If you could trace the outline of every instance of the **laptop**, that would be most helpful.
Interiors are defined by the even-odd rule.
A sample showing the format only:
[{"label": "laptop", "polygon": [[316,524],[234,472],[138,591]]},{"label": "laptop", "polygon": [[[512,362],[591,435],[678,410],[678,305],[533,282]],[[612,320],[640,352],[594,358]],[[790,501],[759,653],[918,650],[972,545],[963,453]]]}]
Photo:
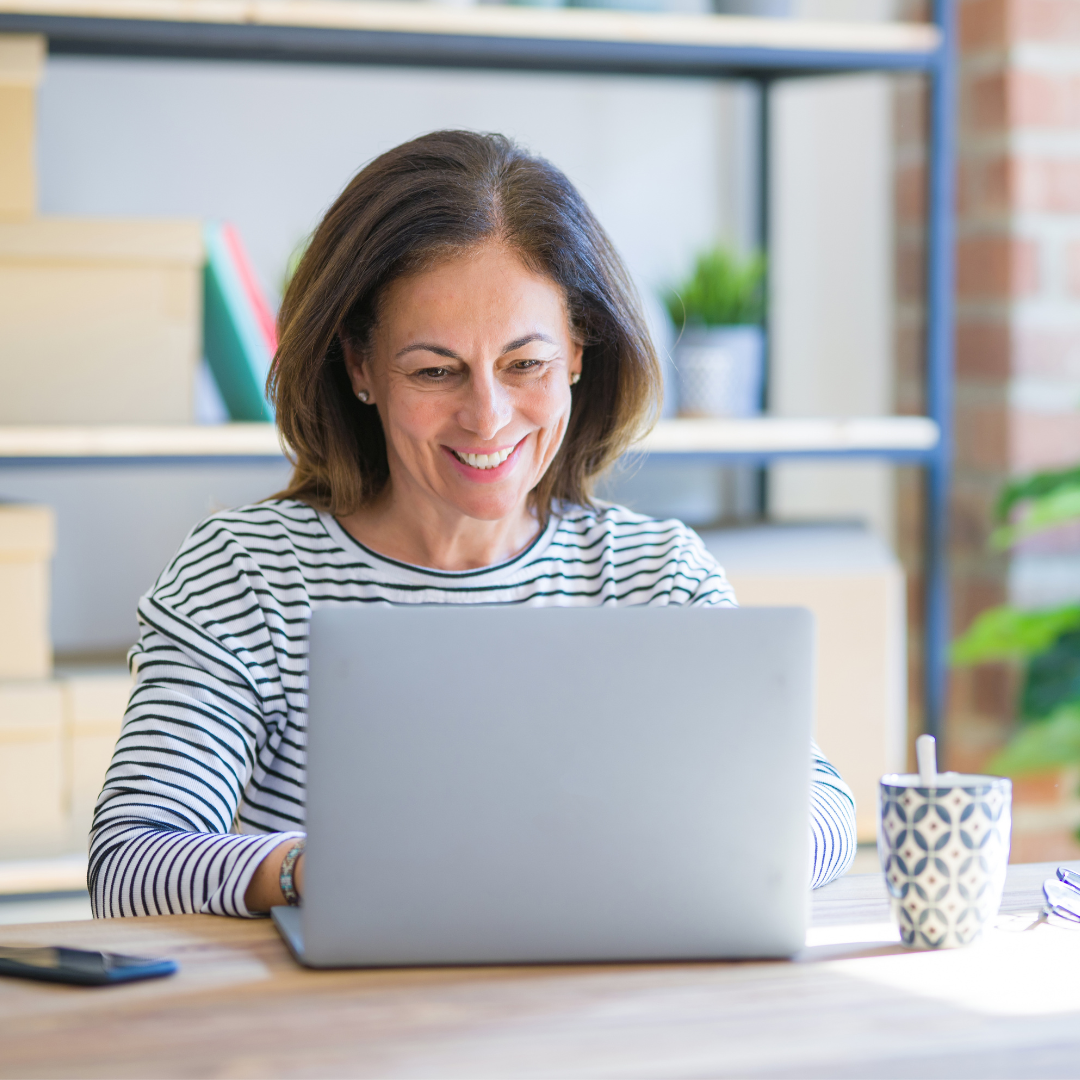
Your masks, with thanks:
[{"label": "laptop", "polygon": [[637,607],[374,606],[318,609],[311,621],[305,877],[302,907],[274,907],[273,921],[299,962],[314,967],[702,960],[790,956],[804,945],[809,896],[809,807],[814,631],[812,614],[802,609]]}]

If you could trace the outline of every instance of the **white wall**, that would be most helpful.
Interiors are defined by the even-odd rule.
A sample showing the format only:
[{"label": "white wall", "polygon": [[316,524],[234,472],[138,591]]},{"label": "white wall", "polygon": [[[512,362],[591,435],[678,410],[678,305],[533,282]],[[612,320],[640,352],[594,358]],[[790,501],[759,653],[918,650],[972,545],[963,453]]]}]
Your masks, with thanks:
[{"label": "white wall", "polygon": [[[744,87],[696,81],[437,72],[395,69],[52,57],[41,92],[39,152],[42,212],[58,214],[199,216],[236,223],[267,289],[276,292],[287,257],[358,167],[381,151],[421,132],[444,126],[503,131],[555,161],[579,185],[645,290],[662,286],[687,270],[695,251],[719,238],[746,249],[754,236],[753,100]],[[883,412],[889,376],[888,284],[887,120],[881,86],[806,83],[781,90],[777,111],[775,236],[775,401],[782,412]],[[53,629],[65,651],[121,647],[132,639],[134,601],[209,503],[258,499],[281,482],[254,469],[221,478],[166,469],[152,483],[122,470],[42,475],[0,471],[0,497],[43,498],[56,502],[62,518]],[[888,536],[889,487],[875,466],[810,470],[775,469],[773,508],[782,517],[856,517],[870,520]],[[617,482],[612,494],[649,511],[707,523],[722,507],[716,468],[653,465]],[[90,531],[79,529],[93,488],[110,508]],[[823,9],[843,7],[843,0],[802,0]],[[134,560],[133,545],[150,555]]]},{"label": "white wall", "polygon": [[[773,117],[774,187],[772,205],[772,336],[770,405],[776,415],[885,415],[893,409],[892,97],[886,77],[848,76],[791,83],[776,88]],[[844,518],[867,521],[886,542],[893,542],[895,509],[892,469],[877,462],[840,465],[789,463],[771,469],[769,510],[779,519]]]},{"label": "white wall", "polygon": [[421,133],[445,126],[504,132],[558,164],[581,189],[643,286],[660,286],[684,270],[692,252],[729,230],[738,214],[737,182],[726,179],[728,91],[704,81],[445,72],[404,69],[53,57],[41,94],[41,206],[44,213],[196,216],[228,219],[238,226],[266,287],[277,289],[290,251],[311,229],[347,180],[371,157]]}]

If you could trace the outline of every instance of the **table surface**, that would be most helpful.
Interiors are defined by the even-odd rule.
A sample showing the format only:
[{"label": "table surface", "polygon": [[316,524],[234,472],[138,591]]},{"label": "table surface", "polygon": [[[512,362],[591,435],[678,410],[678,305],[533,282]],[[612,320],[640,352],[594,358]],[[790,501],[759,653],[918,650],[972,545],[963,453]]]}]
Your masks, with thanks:
[{"label": "table surface", "polygon": [[101,1076],[663,1077],[1080,1076],[1080,938],[1080,934],[1036,922],[1042,880],[1053,873],[1054,864],[1011,866],[999,926],[978,946],[955,951],[909,952],[897,946],[880,874],[848,876],[815,893],[807,948],[795,961],[518,967],[312,972],[295,965],[268,921],[188,916],[0,927],[2,944],[60,944],[176,958],[182,970],[170,979],[95,990],[0,978],[0,1077]]}]

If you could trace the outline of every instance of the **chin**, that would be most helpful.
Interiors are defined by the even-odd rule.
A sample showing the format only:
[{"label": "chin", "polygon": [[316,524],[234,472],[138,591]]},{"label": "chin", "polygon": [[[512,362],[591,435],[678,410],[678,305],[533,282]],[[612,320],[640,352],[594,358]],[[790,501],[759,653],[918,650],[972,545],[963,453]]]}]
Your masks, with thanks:
[{"label": "chin", "polygon": [[528,492],[522,495],[502,498],[458,499],[451,500],[455,506],[463,515],[480,521],[499,521],[518,512],[527,502]]}]

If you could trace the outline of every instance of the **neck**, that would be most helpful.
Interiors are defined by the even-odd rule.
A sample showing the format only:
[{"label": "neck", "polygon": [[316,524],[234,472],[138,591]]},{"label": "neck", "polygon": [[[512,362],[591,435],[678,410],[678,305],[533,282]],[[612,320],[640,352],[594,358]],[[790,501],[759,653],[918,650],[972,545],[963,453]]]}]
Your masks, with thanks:
[{"label": "neck", "polygon": [[539,528],[537,520],[527,506],[521,506],[506,517],[490,521],[470,518],[451,507],[434,506],[426,501],[396,497],[392,483],[388,485],[375,501],[339,521],[343,528],[364,545],[389,558],[414,565],[446,571],[479,569],[508,560],[528,546],[535,538]]}]

